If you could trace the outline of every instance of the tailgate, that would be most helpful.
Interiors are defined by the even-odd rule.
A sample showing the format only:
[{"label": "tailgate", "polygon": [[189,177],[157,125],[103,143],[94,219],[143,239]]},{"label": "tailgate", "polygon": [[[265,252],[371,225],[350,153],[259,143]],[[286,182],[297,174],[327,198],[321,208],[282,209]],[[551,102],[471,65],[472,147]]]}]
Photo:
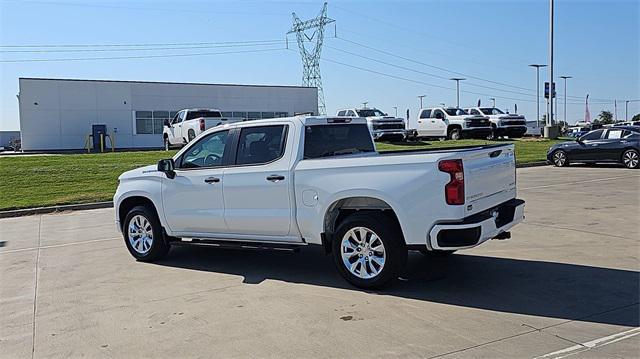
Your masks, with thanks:
[{"label": "tailgate", "polygon": [[466,152],[462,156],[464,171],[465,197],[465,212],[466,216],[482,211],[514,198],[516,195],[516,182],[514,145],[510,144],[499,147],[483,148]]},{"label": "tailgate", "polygon": [[227,122],[225,118],[204,118],[205,124],[205,129],[207,129],[218,126]]}]

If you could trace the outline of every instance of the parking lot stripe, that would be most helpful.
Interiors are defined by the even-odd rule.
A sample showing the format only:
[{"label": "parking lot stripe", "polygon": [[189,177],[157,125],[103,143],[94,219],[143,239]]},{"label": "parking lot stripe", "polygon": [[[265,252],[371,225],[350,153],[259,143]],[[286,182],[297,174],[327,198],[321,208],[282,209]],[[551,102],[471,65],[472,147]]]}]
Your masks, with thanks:
[{"label": "parking lot stripe", "polygon": [[604,178],[586,180],[578,181],[566,182],[554,184],[537,186],[520,188],[517,190],[525,190],[543,188],[555,187],[559,186],[572,185],[576,184],[593,182],[606,181],[617,179],[636,177],[640,177],[640,175],[632,175],[628,176],[620,176]]},{"label": "parking lot stripe", "polygon": [[633,337],[640,334],[640,328],[634,328],[629,330],[604,337],[599,338],[572,346],[564,349],[536,357],[536,359],[549,358],[559,359],[585,351],[611,344],[626,339]]},{"label": "parking lot stripe", "polygon": [[82,244],[86,244],[100,242],[113,240],[120,239],[120,237],[112,237],[110,238],[98,239],[86,241],[73,242],[54,245],[41,246],[17,249],[13,250],[1,251],[0,255],[9,253],[13,253],[27,251],[31,251],[35,250],[44,249],[54,248],[68,246]]}]

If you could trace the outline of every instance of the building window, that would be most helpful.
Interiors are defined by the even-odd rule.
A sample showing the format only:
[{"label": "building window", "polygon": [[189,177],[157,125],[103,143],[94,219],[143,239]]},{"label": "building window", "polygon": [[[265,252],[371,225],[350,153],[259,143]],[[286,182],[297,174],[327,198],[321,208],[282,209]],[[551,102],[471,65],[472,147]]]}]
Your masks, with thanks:
[{"label": "building window", "polygon": [[232,117],[245,118],[247,117],[247,112],[238,112],[234,111]]},{"label": "building window", "polygon": [[261,112],[248,112],[248,114],[247,118],[250,120],[261,119]]},{"label": "building window", "polygon": [[233,112],[221,112],[222,116],[223,117],[228,118],[233,117]]},{"label": "building window", "polygon": [[267,119],[274,118],[274,112],[262,112],[261,114],[261,118],[263,119]]},{"label": "building window", "polygon": [[178,112],[170,111],[135,111],[136,125],[136,134],[162,134],[165,121],[172,119],[171,114],[175,115]]},{"label": "building window", "polygon": [[276,112],[275,115],[276,118],[288,117],[288,112]]}]

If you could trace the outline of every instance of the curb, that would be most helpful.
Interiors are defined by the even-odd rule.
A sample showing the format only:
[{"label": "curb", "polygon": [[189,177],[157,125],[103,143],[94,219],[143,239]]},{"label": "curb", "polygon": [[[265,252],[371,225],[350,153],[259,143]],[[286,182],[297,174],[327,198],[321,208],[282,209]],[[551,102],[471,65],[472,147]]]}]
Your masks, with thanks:
[{"label": "curb", "polygon": [[541,166],[549,166],[550,164],[545,161],[540,161],[536,162],[532,162],[523,164],[516,165],[516,168],[538,167]]},{"label": "curb", "polygon": [[17,217],[40,214],[57,213],[57,212],[70,211],[85,210],[105,208],[109,208],[113,207],[113,202],[109,201],[107,202],[101,202],[81,204],[62,205],[47,207],[42,207],[22,209],[16,210],[0,211],[0,218],[4,218]]},{"label": "curb", "polygon": [[[44,214],[68,211],[87,210],[94,209],[109,208],[113,207],[113,202],[109,201],[110,202],[101,202],[81,204],[63,205],[47,207],[43,207],[23,209],[16,210],[0,211],[0,218],[5,218],[16,217],[40,214]],[[516,165],[516,168],[521,168],[545,166],[550,165],[545,161],[541,161],[537,162],[534,162]]]}]

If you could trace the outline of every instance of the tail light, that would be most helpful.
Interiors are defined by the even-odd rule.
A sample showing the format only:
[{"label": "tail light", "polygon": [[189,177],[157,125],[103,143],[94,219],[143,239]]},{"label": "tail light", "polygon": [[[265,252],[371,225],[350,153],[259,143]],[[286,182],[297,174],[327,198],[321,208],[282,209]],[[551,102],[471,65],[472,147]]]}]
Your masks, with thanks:
[{"label": "tail light", "polygon": [[200,119],[199,121],[200,131],[204,131],[205,129],[205,121],[204,119]]},{"label": "tail light", "polygon": [[463,164],[461,159],[454,160],[443,160],[438,163],[438,169],[443,172],[450,174],[450,181],[445,186],[445,195],[446,203],[450,205],[461,205],[465,203],[464,192],[464,181]]}]

